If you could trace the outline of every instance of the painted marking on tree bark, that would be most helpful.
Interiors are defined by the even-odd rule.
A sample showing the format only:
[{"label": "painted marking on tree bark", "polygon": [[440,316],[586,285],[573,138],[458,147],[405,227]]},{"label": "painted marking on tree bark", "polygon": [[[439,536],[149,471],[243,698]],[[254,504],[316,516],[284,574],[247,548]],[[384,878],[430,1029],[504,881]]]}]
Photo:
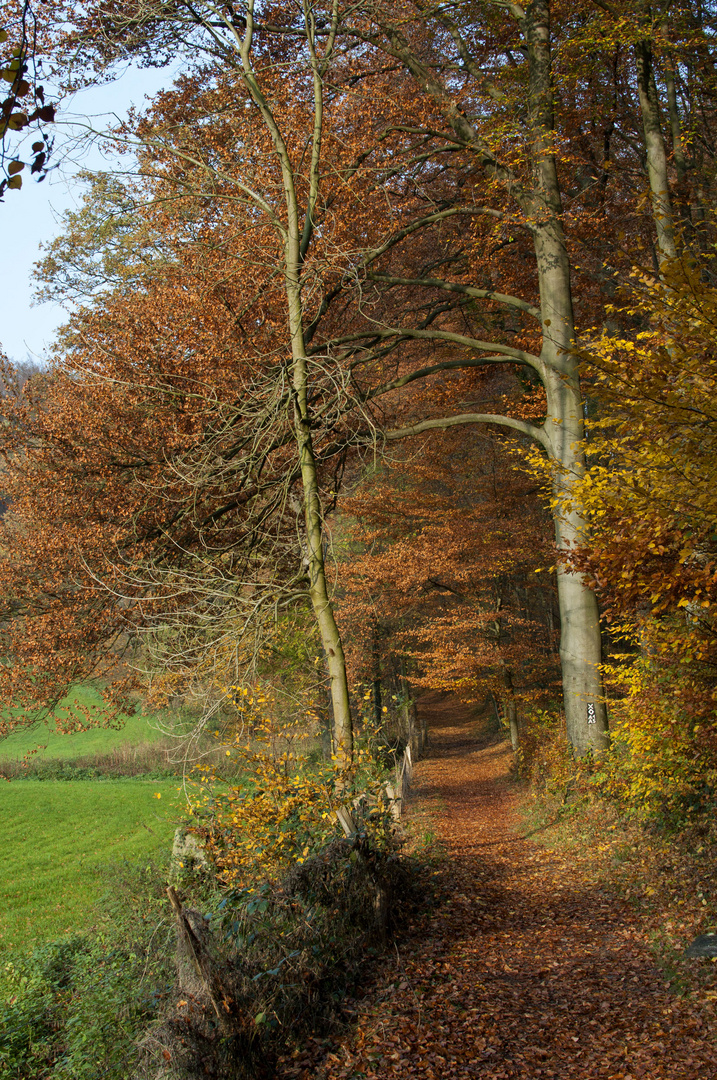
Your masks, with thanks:
[{"label": "painted marking on tree bark", "polygon": [[597,722],[596,718],[595,705],[591,702],[587,702],[587,724],[594,724]]}]

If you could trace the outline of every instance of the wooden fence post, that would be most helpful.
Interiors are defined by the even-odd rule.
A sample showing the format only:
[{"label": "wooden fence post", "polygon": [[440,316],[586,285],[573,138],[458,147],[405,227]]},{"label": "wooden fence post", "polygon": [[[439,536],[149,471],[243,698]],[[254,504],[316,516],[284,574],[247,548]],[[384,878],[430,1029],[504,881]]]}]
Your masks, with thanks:
[{"label": "wooden fence post", "polygon": [[200,984],[206,993],[215,1012],[220,1030],[225,1034],[232,1034],[234,1030],[230,1015],[230,996],[224,987],[220,976],[205,944],[193,927],[174,886],[170,885],[166,891],[176,916],[179,939],[190,956]]}]

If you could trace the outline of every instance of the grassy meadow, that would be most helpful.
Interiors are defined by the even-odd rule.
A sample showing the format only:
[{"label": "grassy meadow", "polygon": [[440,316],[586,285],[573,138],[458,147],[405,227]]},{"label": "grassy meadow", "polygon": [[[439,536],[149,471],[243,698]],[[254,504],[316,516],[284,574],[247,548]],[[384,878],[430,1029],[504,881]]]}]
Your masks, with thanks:
[{"label": "grassy meadow", "polygon": [[96,916],[95,906],[107,889],[108,865],[126,861],[136,864],[149,859],[166,861],[182,807],[178,781],[129,778],[117,780],[59,782],[31,780],[14,781],[0,785],[0,840],[4,853],[2,877],[0,881],[0,952],[52,939],[91,926]]},{"label": "grassy meadow", "polygon": [[[108,888],[110,866],[168,861],[173,835],[186,805],[178,777],[174,777],[162,749],[164,741],[154,719],[138,712],[116,729],[100,727],[65,735],[54,730],[54,724],[41,721],[17,731],[0,742],[0,773],[13,778],[0,782],[0,842],[4,855],[0,887],[0,954],[55,939],[90,927],[96,918],[96,905]],[[82,716],[73,703],[92,709],[99,707],[100,697],[94,688],[75,687],[62,704],[65,716]],[[94,766],[103,774],[87,780],[84,774]],[[162,769],[153,777],[145,774],[160,765]]]},{"label": "grassy meadow", "polygon": [[[121,747],[155,743],[163,738],[155,721],[146,715],[137,712],[133,715],[119,716],[116,728],[98,727],[70,734],[64,734],[55,730],[54,722],[40,721],[33,725],[20,728],[0,742],[0,761],[21,759],[28,755],[43,759],[62,759],[69,760],[97,754],[105,755]],[[58,714],[63,720],[84,719],[82,708],[98,713],[103,702],[95,687],[80,686],[72,689],[59,705]]]}]

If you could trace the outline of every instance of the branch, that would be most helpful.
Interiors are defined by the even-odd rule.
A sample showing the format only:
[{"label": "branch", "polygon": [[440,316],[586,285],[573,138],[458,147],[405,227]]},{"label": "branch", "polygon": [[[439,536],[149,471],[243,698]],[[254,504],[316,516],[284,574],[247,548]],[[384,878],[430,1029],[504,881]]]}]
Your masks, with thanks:
[{"label": "branch", "polygon": [[393,285],[413,285],[437,288],[452,292],[464,294],[476,298],[493,300],[499,303],[517,308],[533,316],[540,321],[541,317],[540,309],[515,296],[477,288],[461,284],[447,282],[439,279],[416,279],[395,277],[378,273],[369,272],[367,276],[370,280],[381,281]]},{"label": "branch", "polygon": [[[412,50],[406,38],[398,26],[377,20],[390,42],[389,48],[385,50],[403,62],[422,90],[434,100],[445,116],[459,140],[477,155],[481,168],[488,177],[499,181],[524,210],[529,209],[531,199],[512,169],[504,165],[469,120],[462,108],[454,100],[454,96],[436,79],[431,70]],[[500,2],[499,6],[511,7]]]},{"label": "branch", "polygon": [[[450,207],[421,218],[398,230],[379,246],[369,250],[361,257],[355,269],[356,275],[361,269],[365,270],[371,263],[413,233],[422,228],[457,215],[466,215],[483,214],[502,220],[504,215],[499,211],[484,207]],[[305,330],[304,337],[305,344],[308,345],[315,335],[322,319],[328,310],[331,303],[346,287],[346,281],[342,279],[323,297],[319,309]],[[352,175],[350,170],[346,175]]]},{"label": "branch", "polygon": [[449,331],[411,329],[407,328],[377,328],[376,330],[348,335],[326,341],[321,347],[311,351],[317,353],[322,352],[331,347],[360,341],[368,338],[379,341],[394,337],[404,340],[442,341],[463,346],[472,350],[495,353],[512,361],[532,367],[543,377],[544,365],[538,356],[506,345],[484,341]]},{"label": "branch", "polygon": [[375,259],[382,255],[397,243],[422,227],[438,222],[457,215],[466,215],[483,214],[494,218],[500,221],[504,221],[505,215],[501,212],[492,208],[472,206],[474,207],[452,207],[434,213],[418,220],[398,230],[381,245],[367,252],[359,262],[358,267],[366,267]]},{"label": "branch", "polygon": [[433,429],[446,429],[453,426],[472,423],[495,424],[510,428],[526,435],[538,443],[550,454],[551,449],[548,437],[543,428],[539,428],[525,421],[499,414],[490,414],[468,413],[449,417],[425,420],[405,428],[385,432],[384,437],[388,440],[398,440]]},{"label": "branch", "polygon": [[422,368],[377,387],[365,393],[361,400],[368,401],[399,388],[419,379],[424,378],[441,371],[478,367],[488,364],[510,363],[515,362],[510,358],[499,356],[484,356],[465,360],[448,361]]}]

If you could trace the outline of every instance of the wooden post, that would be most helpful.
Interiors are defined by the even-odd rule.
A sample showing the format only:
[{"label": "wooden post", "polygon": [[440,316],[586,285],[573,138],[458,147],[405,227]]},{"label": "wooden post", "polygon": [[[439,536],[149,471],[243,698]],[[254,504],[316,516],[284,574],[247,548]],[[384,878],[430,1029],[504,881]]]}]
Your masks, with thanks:
[{"label": "wooden post", "polygon": [[416,707],[411,697],[411,689],[407,674],[405,658],[400,657],[400,677],[403,700],[402,708],[407,739],[407,743],[411,750],[414,757],[418,757],[423,750],[427,740],[425,724],[421,725],[418,720]]},{"label": "wooden post", "polygon": [[230,1010],[229,1005],[230,998],[222,985],[214,963],[208,953],[205,946],[195,932],[188,918],[176,889],[171,884],[166,891],[177,919],[178,931],[189,950],[197,975],[209,998],[217,1017],[219,1026],[223,1033],[231,1034],[234,1029],[229,1017]]},{"label": "wooden post", "polygon": [[400,794],[390,782],[385,782],[385,788],[386,796],[388,800],[390,812],[392,817],[395,821],[399,821],[401,816],[402,800]]},{"label": "wooden post", "polygon": [[356,834],[356,827],[352,817],[348,809],[344,806],[340,806],[335,811],[336,817],[340,824],[347,838]]}]

